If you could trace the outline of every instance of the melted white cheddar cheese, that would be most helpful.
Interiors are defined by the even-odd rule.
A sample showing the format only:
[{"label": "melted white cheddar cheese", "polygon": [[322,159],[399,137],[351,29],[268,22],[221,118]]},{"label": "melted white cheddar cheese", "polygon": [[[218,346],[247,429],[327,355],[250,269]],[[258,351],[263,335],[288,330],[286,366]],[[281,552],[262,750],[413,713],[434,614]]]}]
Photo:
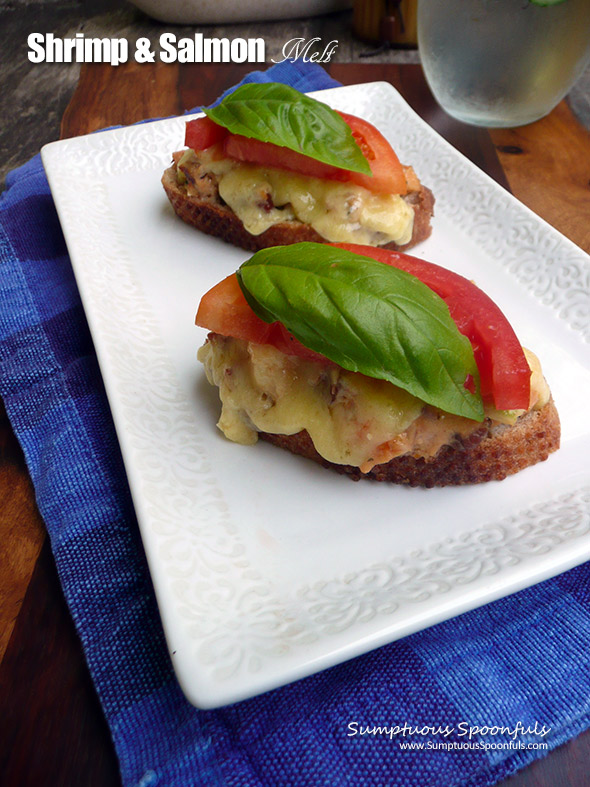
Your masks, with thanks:
[{"label": "melted white cheddar cheese", "polygon": [[414,209],[398,194],[378,194],[351,183],[323,180],[269,167],[263,167],[226,159],[208,158],[206,151],[199,154],[203,167],[217,178],[219,193],[224,201],[242,221],[247,231],[257,236],[279,222],[297,220],[309,225],[329,242],[345,242],[372,245],[382,245],[392,242],[402,245],[408,243],[413,236]]},{"label": "melted white cheddar cheese", "polygon": [[[356,466],[366,473],[375,465],[406,453],[423,456],[434,456],[440,448],[458,435],[466,436],[481,426],[478,422],[436,410],[393,384],[348,371],[329,363],[324,364],[284,354],[272,346],[256,344],[211,333],[197,357],[204,365],[209,382],[219,388],[222,410],[218,426],[229,439],[245,445],[256,443],[259,432],[290,435],[307,430],[319,454],[330,462]],[[531,408],[540,408],[548,401],[549,392],[536,357],[526,350],[531,372]],[[525,411],[486,411],[486,415],[498,421],[512,423]]]}]

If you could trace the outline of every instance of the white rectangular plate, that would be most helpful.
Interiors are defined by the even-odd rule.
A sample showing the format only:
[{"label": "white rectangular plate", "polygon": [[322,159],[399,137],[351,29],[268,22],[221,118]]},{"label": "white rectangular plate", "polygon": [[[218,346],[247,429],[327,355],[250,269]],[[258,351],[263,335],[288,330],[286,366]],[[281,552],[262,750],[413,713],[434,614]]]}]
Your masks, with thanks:
[{"label": "white rectangular plate", "polygon": [[193,325],[200,296],[249,256],[244,252],[198,232],[174,217],[159,181],[173,151],[183,146],[185,117],[173,118],[54,143],[43,148],[44,161],[92,331],[118,433],[173,663],[186,696],[199,707],[212,707],[245,698],[322,669],[537,582],[586,560],[590,552],[589,468],[590,442],[590,295],[590,258],[460,155],[415,114],[389,84],[375,83],[326,91],[316,95],[339,109],[362,115],[379,127],[437,197],[433,236],[413,252],[476,280],[503,308],[523,342],[540,356],[562,419],[562,448],[547,461],[504,481],[471,487],[426,490],[350,480],[267,444],[245,447],[228,442],[215,427],[219,409],[216,391],[208,385],[195,355],[206,333]]}]

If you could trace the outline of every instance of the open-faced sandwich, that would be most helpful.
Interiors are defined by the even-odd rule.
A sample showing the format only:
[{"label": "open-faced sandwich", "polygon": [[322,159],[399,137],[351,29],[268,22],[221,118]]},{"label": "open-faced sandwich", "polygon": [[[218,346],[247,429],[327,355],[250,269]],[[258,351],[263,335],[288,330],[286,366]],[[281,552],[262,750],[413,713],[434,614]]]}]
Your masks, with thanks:
[{"label": "open-faced sandwich", "polygon": [[430,190],[422,185],[411,166],[402,166],[390,144],[378,130],[365,120],[332,110],[328,106],[283,84],[245,84],[226,97],[218,106],[205,110],[206,116],[186,122],[185,150],[174,153],[172,166],[166,170],[161,181],[178,217],[204,232],[251,251],[304,241],[358,243],[399,249],[413,246],[430,235],[434,199]]},{"label": "open-faced sandwich", "polygon": [[218,425],[229,439],[244,444],[254,444],[259,437],[353,477],[430,487],[500,480],[546,458],[559,447],[561,424],[536,355],[523,349],[505,316],[489,297],[464,277],[408,255],[369,247],[301,244],[259,251],[237,271],[203,295],[195,322],[211,332],[197,354],[211,383],[218,386],[223,409]]}]

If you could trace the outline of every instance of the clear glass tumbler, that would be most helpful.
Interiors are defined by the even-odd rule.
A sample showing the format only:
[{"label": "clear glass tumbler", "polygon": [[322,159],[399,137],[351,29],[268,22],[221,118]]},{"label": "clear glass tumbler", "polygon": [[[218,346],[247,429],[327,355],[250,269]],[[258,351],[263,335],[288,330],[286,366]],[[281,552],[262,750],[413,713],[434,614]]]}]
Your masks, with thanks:
[{"label": "clear glass tumbler", "polygon": [[569,91],[590,60],[590,0],[566,0],[550,6],[542,6],[528,0],[418,0],[418,45],[422,64],[427,81],[438,103],[452,116],[467,123],[492,127],[518,126],[535,121],[550,112]]}]

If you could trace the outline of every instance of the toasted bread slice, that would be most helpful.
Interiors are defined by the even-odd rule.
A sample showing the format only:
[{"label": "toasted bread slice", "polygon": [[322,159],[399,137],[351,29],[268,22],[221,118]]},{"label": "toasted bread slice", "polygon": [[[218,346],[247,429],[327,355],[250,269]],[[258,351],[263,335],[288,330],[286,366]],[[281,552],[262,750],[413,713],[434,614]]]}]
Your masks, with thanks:
[{"label": "toasted bread slice", "polygon": [[541,409],[529,411],[518,419],[514,425],[503,425],[486,420],[479,429],[465,438],[457,437],[452,444],[444,445],[433,458],[416,457],[407,454],[393,459],[386,463],[375,466],[365,475],[356,467],[331,463],[322,458],[315,448],[307,432],[303,431],[291,436],[259,433],[259,437],[275,445],[313,460],[325,467],[330,468],[355,480],[362,478],[428,488],[454,485],[473,484],[502,479],[527,467],[546,460],[550,454],[560,447],[560,422],[554,403],[551,398]]},{"label": "toasted bread slice", "polygon": [[[198,194],[188,195],[186,186],[178,184],[176,163],[164,172],[162,183],[168,197],[176,213],[182,220],[207,234],[218,237],[229,243],[250,251],[254,251],[273,246],[288,245],[300,242],[328,242],[311,227],[297,220],[287,221],[276,224],[258,235],[253,235],[246,230],[241,220],[223,201],[220,197],[213,177],[204,176],[198,184]],[[384,247],[400,251],[409,249],[428,237],[431,232],[431,218],[433,214],[434,198],[432,192],[422,184],[416,183],[417,188],[408,192],[404,199],[414,210],[414,220],[411,241],[405,245],[388,244]]]}]

